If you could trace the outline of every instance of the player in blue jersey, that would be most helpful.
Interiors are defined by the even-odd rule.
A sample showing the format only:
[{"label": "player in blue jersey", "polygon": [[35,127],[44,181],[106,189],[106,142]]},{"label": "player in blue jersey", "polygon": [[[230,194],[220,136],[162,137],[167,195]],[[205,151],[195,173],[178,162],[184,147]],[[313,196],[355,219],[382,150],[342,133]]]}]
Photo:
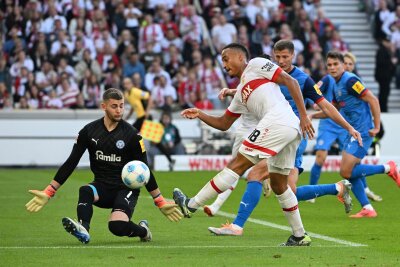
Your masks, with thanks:
[{"label": "player in blue jersey", "polygon": [[[311,169],[310,180],[310,184],[313,185],[317,184],[320,177],[322,167],[327,157],[329,150],[334,142],[338,142],[337,143],[341,152],[347,134],[346,130],[341,127],[329,118],[320,120],[318,130],[318,135],[315,147],[316,153],[315,163]],[[322,80],[318,82],[319,87],[324,96],[328,101],[332,101],[333,97],[333,92],[335,84],[333,77],[328,74]],[[344,65],[345,71],[354,72],[355,68],[356,60],[355,56],[348,52],[344,54]],[[365,177],[362,180],[367,197],[375,201],[382,201],[382,198],[368,188]],[[313,203],[316,199],[308,200]],[[310,117],[312,120],[312,113]]]},{"label": "player in blue jersey", "polygon": [[395,162],[391,161],[383,165],[376,165],[360,164],[361,159],[367,154],[367,150],[370,146],[373,138],[380,130],[380,109],[378,99],[364,86],[359,77],[352,73],[345,71],[344,66],[344,58],[341,53],[334,51],[330,51],[327,55],[327,63],[328,73],[335,79],[334,96],[334,100],[350,124],[361,133],[363,141],[363,147],[348,134],[343,147],[340,175],[349,180],[352,184],[352,191],[362,206],[362,210],[359,213],[349,216],[353,218],[372,217],[376,217],[377,214],[367,198],[361,178],[375,174],[387,173],[400,187],[400,175]]},{"label": "player in blue jersey", "polygon": [[[339,113],[333,105],[323,97],[318,87],[312,79],[308,75],[292,64],[294,53],[294,47],[292,42],[287,40],[281,40],[275,44],[274,49],[275,59],[279,66],[291,76],[298,81],[304,98],[310,99],[319,105],[321,109],[333,119],[345,128],[356,139],[360,138],[359,134]],[[223,225],[221,228],[209,227],[209,231],[218,235],[242,235],[244,225],[257,204],[260,198],[262,187],[261,181],[268,176],[265,160],[257,164],[247,177],[248,183],[239,208],[238,214],[233,223]],[[346,199],[345,204],[345,211],[348,213],[351,209],[351,199],[347,191],[352,187],[346,180],[333,184],[306,186],[296,187],[298,176],[303,170],[301,167],[302,157],[306,144],[306,140],[303,140],[299,146],[296,155],[295,167],[291,170],[288,180],[289,185],[295,193],[298,200],[306,200],[326,195],[334,195]],[[285,86],[280,86],[283,94],[298,117],[298,112],[294,102]],[[211,206],[215,211],[218,210],[226,198],[222,201],[218,199]],[[230,93],[234,93],[233,89]]]}]

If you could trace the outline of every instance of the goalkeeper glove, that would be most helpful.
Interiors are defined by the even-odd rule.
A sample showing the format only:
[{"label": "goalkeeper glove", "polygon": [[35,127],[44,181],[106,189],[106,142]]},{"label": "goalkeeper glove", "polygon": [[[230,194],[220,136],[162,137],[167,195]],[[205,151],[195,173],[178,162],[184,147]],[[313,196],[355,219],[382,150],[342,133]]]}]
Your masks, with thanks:
[{"label": "goalkeeper glove", "polygon": [[46,205],[50,198],[54,196],[56,192],[56,190],[52,185],[48,185],[43,191],[35,190],[29,190],[29,193],[33,194],[34,198],[29,201],[25,206],[28,211],[31,212],[37,212],[39,211]]},{"label": "goalkeeper glove", "polygon": [[183,216],[182,212],[178,209],[178,204],[177,206],[174,202],[168,201],[167,202],[161,194],[154,198],[154,203],[167,218],[171,221],[177,222],[181,220]]}]

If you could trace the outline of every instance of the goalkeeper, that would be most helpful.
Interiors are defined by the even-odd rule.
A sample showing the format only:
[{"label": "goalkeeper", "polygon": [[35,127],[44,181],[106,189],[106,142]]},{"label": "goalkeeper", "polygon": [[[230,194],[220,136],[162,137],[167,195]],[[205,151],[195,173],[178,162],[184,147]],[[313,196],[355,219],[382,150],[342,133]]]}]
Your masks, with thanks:
[{"label": "goalkeeper", "polygon": [[[122,119],[124,108],[124,97],[121,91],[117,89],[111,88],[104,92],[101,106],[105,113],[104,117],[88,124],[81,129],[69,157],[59,169],[51,182],[43,191],[35,190],[28,191],[35,196],[26,205],[27,210],[31,212],[37,212],[42,209],[69,177],[78,164],[84,152],[88,149],[90,161],[90,166],[94,176],[93,182],[80,187],[77,208],[77,221],[66,217],[61,220],[65,230],[74,236],[80,241],[85,244],[90,241],[89,229],[93,211],[93,205],[101,208],[112,209],[108,224],[109,231],[117,236],[139,237],[141,241],[151,241],[152,237],[147,221],[143,220],[136,225],[131,219],[141,190],[128,189],[122,182],[121,172],[124,165],[128,162],[134,160],[139,160],[147,164],[146,150],[142,138],[134,127]],[[151,173],[150,179],[146,186],[147,191],[152,195],[155,204],[170,221],[178,222],[183,216],[175,203],[166,201],[161,194],[153,174]]]}]

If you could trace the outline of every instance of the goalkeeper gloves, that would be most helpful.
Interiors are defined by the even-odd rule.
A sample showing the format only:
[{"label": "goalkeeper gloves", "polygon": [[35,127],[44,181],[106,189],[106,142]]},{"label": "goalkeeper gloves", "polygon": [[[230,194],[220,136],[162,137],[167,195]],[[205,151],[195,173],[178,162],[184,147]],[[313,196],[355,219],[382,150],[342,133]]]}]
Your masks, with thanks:
[{"label": "goalkeeper gloves", "polygon": [[167,202],[161,194],[154,198],[154,203],[167,218],[171,221],[177,222],[181,220],[183,216],[182,212],[178,209],[178,204],[177,206],[174,202],[168,201]]},{"label": "goalkeeper gloves", "polygon": [[29,193],[33,194],[34,198],[29,201],[25,206],[28,211],[31,212],[37,212],[39,211],[46,205],[50,198],[54,196],[56,192],[56,188],[54,188],[50,183],[43,191],[35,190],[29,190]]}]

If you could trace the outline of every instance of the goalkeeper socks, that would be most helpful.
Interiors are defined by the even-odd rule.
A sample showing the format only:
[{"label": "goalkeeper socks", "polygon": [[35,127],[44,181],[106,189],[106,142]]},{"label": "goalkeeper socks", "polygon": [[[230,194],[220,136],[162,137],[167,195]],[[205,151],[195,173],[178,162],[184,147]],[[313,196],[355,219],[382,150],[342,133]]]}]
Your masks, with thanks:
[{"label": "goalkeeper socks", "polygon": [[338,191],[337,192],[335,184],[325,184],[321,185],[308,185],[297,187],[296,196],[298,201],[301,201],[313,199],[321,196],[328,195],[337,195]]},{"label": "goalkeeper socks", "polygon": [[205,204],[209,200],[216,197],[219,194],[231,188],[234,183],[239,179],[239,175],[234,172],[228,168],[225,168],[220,172],[209,182],[197,193],[197,195],[190,199],[187,207],[197,209]]},{"label": "goalkeeper socks", "polygon": [[309,185],[314,185],[318,184],[318,183],[321,173],[322,166],[321,166],[316,163],[315,162],[311,169]]},{"label": "goalkeeper socks", "polygon": [[358,164],[356,165],[355,165],[352,171],[351,177],[349,178],[359,178],[376,174],[381,174],[385,173],[385,166],[383,165],[376,165],[362,164]]},{"label": "goalkeeper socks", "polygon": [[114,221],[109,221],[108,225],[110,232],[117,236],[123,236],[134,237],[138,236],[140,237],[144,237],[147,235],[147,231],[145,228],[135,224],[131,221],[121,221],[118,220]]},{"label": "goalkeeper socks", "polygon": [[262,191],[262,183],[258,181],[251,181],[247,183],[247,185],[246,190],[243,195],[240,203],[239,210],[237,216],[233,222],[233,224],[234,224],[243,228],[245,223],[254,209],[258,203],[260,199]]},{"label": "goalkeeper socks", "polygon": [[87,186],[82,186],[79,190],[79,198],[77,208],[77,216],[78,220],[82,225],[85,229],[89,231],[90,226],[90,222],[93,214],[93,207],[94,193],[91,187]]},{"label": "goalkeeper socks", "polygon": [[298,203],[297,199],[295,195],[292,191],[290,187],[288,187],[288,188],[284,193],[280,195],[276,195],[284,213],[292,229],[293,235],[296,237],[300,237],[304,236],[305,232],[300,215],[300,213],[298,207]]},{"label": "goalkeeper socks", "polygon": [[352,186],[352,191],[357,199],[360,203],[362,207],[366,206],[366,205],[370,204],[365,192],[363,182],[362,184],[361,178],[352,178],[348,180],[351,182]]}]

